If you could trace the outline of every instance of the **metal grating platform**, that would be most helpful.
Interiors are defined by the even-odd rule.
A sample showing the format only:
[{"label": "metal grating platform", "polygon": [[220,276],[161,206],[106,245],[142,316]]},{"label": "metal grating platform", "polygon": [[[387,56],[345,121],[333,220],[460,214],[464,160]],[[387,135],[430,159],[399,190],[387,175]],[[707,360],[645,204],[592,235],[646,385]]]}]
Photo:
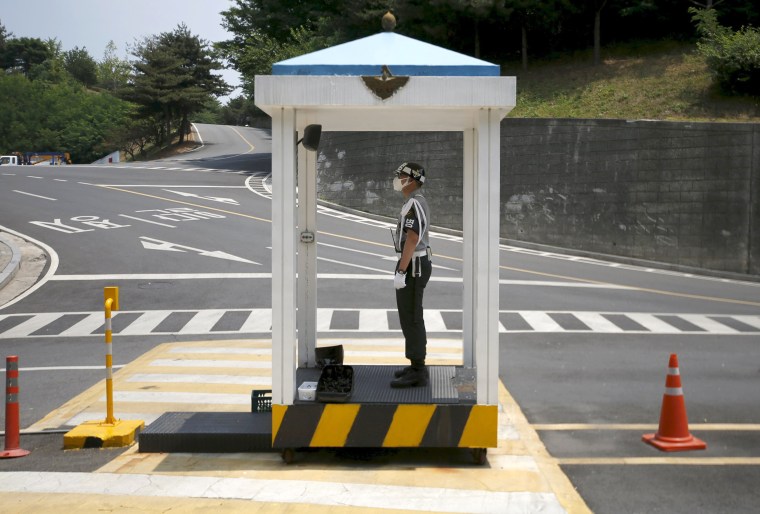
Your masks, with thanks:
[{"label": "metal grating platform", "polygon": [[[394,372],[403,368],[403,366],[363,365],[353,366],[354,374],[354,388],[348,403],[418,404],[426,404],[473,403],[474,399],[470,393],[475,387],[474,374],[469,369],[452,366],[428,366],[430,381],[426,387],[415,387],[404,389],[394,389],[390,387]],[[296,376],[297,386],[306,381],[317,382],[322,370],[315,368],[298,368]],[[294,403],[314,403],[297,401]]]},{"label": "metal grating platform", "polygon": [[199,453],[248,452],[272,450],[272,424],[270,412],[258,413],[234,412],[169,412],[162,415],[139,434],[139,452],[188,452]]}]

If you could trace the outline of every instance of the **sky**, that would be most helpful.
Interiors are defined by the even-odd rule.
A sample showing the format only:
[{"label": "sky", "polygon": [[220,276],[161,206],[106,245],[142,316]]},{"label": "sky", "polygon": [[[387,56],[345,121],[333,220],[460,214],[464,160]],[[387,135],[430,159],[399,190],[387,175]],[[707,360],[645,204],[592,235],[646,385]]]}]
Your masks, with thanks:
[{"label": "sky", "polygon": [[[222,17],[219,13],[233,5],[232,0],[0,0],[0,23],[15,37],[56,38],[65,52],[76,47],[85,48],[96,61],[102,60],[107,43],[112,39],[117,47],[117,55],[122,59],[133,58],[127,54],[127,46],[146,37],[173,31],[179,24],[184,22],[192,34],[211,42],[226,40],[232,37],[221,25]],[[241,83],[239,74],[233,70],[224,70],[221,74],[230,85],[237,86]],[[230,94],[233,98],[241,93],[238,89]],[[226,102],[227,98],[221,98],[222,103]]]}]

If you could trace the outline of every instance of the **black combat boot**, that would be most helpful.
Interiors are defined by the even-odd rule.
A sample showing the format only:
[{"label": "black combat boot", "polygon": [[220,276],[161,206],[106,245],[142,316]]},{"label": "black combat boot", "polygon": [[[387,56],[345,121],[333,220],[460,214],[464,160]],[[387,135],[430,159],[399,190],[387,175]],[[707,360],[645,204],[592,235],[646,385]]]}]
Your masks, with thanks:
[{"label": "black combat boot", "polygon": [[[394,371],[394,377],[399,378],[405,375],[413,370],[414,366],[410,365],[403,368],[399,370]],[[423,362],[422,364],[417,366],[424,368],[426,376],[429,380],[429,371]]]},{"label": "black combat boot", "polygon": [[392,388],[399,388],[420,387],[428,385],[428,373],[427,368],[423,366],[424,367],[410,367],[410,370],[399,377],[392,380],[390,384]]},{"label": "black combat boot", "polygon": [[400,370],[396,370],[394,373],[394,378],[399,378],[410,372],[413,368],[411,365],[405,367]]}]

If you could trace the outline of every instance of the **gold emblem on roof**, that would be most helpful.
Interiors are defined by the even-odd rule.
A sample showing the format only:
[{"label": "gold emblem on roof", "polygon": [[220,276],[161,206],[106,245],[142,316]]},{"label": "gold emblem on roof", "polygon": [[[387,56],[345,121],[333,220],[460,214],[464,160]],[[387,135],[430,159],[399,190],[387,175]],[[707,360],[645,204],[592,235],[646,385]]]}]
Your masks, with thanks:
[{"label": "gold emblem on roof", "polygon": [[385,100],[392,96],[408,82],[409,76],[393,76],[387,65],[382,65],[382,74],[379,76],[363,76],[361,77],[365,85],[380,99]]}]

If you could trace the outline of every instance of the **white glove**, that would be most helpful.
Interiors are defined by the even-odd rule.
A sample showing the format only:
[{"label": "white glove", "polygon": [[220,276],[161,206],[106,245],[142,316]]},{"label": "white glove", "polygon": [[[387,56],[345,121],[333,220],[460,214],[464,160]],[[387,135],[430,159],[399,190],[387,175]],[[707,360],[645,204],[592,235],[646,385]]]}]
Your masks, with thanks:
[{"label": "white glove", "polygon": [[403,289],[406,285],[406,273],[402,273],[398,271],[395,273],[394,280],[394,285],[396,290]]}]

